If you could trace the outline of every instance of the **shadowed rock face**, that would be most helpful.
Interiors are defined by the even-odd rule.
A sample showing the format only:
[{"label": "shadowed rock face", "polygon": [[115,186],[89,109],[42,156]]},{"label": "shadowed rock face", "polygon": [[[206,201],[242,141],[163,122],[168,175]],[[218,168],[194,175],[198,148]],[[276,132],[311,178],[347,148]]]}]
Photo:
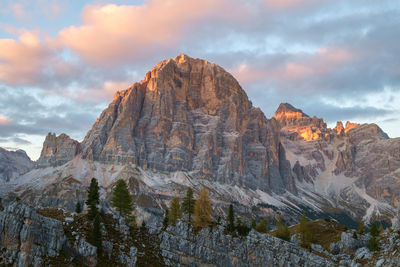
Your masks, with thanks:
[{"label": "shadowed rock face", "polygon": [[11,151],[6,150],[0,147],[0,182],[8,182],[29,171],[34,168],[34,164],[23,150]]},{"label": "shadowed rock face", "polygon": [[38,159],[37,166],[39,167],[60,166],[73,159],[75,155],[79,154],[79,142],[70,138],[67,134],[61,134],[57,137],[55,134],[49,133],[46,137],[45,141],[44,141],[42,150],[40,158]]},{"label": "shadowed rock face", "polygon": [[58,256],[61,250],[67,241],[62,225],[60,221],[55,220],[38,215],[33,208],[24,205],[17,202],[15,202],[7,206],[4,211],[0,211],[0,266],[42,266],[44,262],[43,259],[47,257],[54,257]]},{"label": "shadowed rock face", "polygon": [[113,101],[96,122],[85,138],[82,144],[82,156],[87,159],[109,163],[127,163],[160,171],[194,171],[197,175],[224,183],[243,185],[252,189],[272,190],[278,192],[287,189],[295,193],[295,189],[289,163],[285,157],[285,151],[280,144],[278,123],[273,119],[268,121],[260,110],[253,107],[247,96],[238,83],[232,76],[220,67],[204,60],[194,59],[183,54],[177,57],[160,62],[146,75],[145,79],[126,90],[117,93]]}]

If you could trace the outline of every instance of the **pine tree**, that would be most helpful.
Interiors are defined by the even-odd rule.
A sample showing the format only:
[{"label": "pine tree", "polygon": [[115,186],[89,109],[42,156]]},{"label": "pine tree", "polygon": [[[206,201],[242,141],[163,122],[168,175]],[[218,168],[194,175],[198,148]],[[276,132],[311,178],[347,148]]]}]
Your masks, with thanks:
[{"label": "pine tree", "polygon": [[194,213],[195,200],[193,196],[193,190],[189,187],[187,190],[186,196],[183,199],[182,207],[182,211],[188,215],[189,222],[193,221],[192,220],[192,216]]},{"label": "pine tree", "polygon": [[261,233],[266,233],[268,232],[268,228],[267,221],[268,220],[264,219],[258,223],[255,228],[255,230],[256,230]]},{"label": "pine tree", "polygon": [[207,190],[204,186],[201,190],[199,195],[196,201],[194,212],[194,223],[197,228],[201,228],[206,227],[212,225],[212,216],[213,212],[211,207],[209,195]]},{"label": "pine tree", "polygon": [[365,229],[364,223],[361,219],[358,224],[357,233],[362,235],[363,233],[364,235]]},{"label": "pine tree", "polygon": [[249,234],[250,229],[247,225],[247,223],[246,222],[242,222],[240,218],[238,218],[236,224],[235,229],[236,229],[238,234],[242,236],[247,236],[248,232]]},{"label": "pine tree", "polygon": [[226,231],[231,233],[232,232],[235,230],[234,219],[234,211],[233,206],[234,205],[230,204],[228,212],[227,220]]},{"label": "pine tree", "polygon": [[371,228],[370,227],[370,232],[371,236],[375,237],[379,235],[379,231],[377,225],[375,221],[372,221]]},{"label": "pine tree", "polygon": [[79,214],[80,213],[82,212],[81,205],[79,201],[76,203],[76,205],[75,212]]},{"label": "pine tree", "polygon": [[99,256],[101,254],[102,242],[101,226],[100,221],[100,215],[97,213],[95,217],[93,222],[93,226],[91,240],[91,244],[97,247],[97,252]]},{"label": "pine tree", "polygon": [[174,197],[171,202],[170,204],[169,217],[169,223],[175,225],[175,224],[181,217],[181,211],[178,198],[176,197]]},{"label": "pine tree", "polygon": [[88,198],[86,202],[89,208],[88,216],[90,220],[93,220],[98,213],[97,206],[98,203],[99,205],[99,188],[97,180],[94,178],[92,178],[89,189],[88,194]]},{"label": "pine tree", "polygon": [[371,236],[369,240],[368,241],[368,246],[370,251],[378,251],[379,249],[379,245],[377,241],[375,236]]},{"label": "pine tree", "polygon": [[169,211],[167,208],[165,211],[165,216],[163,222],[163,228],[166,229],[169,223]]},{"label": "pine tree", "polygon": [[129,192],[126,182],[124,180],[120,179],[121,180],[118,180],[113,192],[113,194],[111,200],[111,205],[116,208],[121,216],[126,216],[130,217],[132,212],[134,208],[132,202],[132,197]]}]

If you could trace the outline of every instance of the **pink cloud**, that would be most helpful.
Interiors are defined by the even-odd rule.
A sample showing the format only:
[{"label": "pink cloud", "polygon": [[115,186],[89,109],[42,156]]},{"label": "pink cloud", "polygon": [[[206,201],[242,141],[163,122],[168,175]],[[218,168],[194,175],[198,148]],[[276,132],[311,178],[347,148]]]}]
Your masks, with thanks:
[{"label": "pink cloud", "polygon": [[264,4],[269,8],[278,9],[286,9],[293,8],[301,6],[309,5],[315,3],[319,1],[321,2],[321,0],[264,0]]},{"label": "pink cloud", "polygon": [[10,124],[10,120],[6,117],[2,116],[0,116],[0,125],[9,125]]},{"label": "pink cloud", "polygon": [[258,82],[264,80],[270,79],[278,81],[286,81],[293,82],[306,79],[315,76],[322,76],[334,71],[355,59],[355,54],[351,51],[332,47],[330,48],[322,48],[312,55],[302,57],[278,66],[269,66],[265,68],[258,68],[251,65],[245,64],[231,70],[233,74],[240,82],[244,84]]},{"label": "pink cloud", "polygon": [[26,31],[22,31],[18,41],[13,39],[0,39],[0,81],[2,81],[11,84],[23,84],[30,83],[37,80],[45,65],[47,60],[50,58],[50,54],[49,50],[40,40],[37,33]]},{"label": "pink cloud", "polygon": [[92,63],[109,65],[111,63],[141,58],[156,50],[171,48],[183,38],[189,32],[195,30],[198,23],[212,19],[233,20],[238,19],[245,14],[245,9],[241,8],[237,1],[219,0],[178,0],[174,1],[156,0],[150,0],[139,6],[131,5],[90,5],[85,8],[82,15],[83,24],[79,26],[71,26],[60,31],[57,40],[58,45],[69,48]]}]

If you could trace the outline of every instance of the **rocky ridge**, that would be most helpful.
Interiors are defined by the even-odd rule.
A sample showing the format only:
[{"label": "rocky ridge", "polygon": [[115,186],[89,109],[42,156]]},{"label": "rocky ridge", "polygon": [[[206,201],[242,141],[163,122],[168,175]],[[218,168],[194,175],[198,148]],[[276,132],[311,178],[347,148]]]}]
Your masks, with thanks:
[{"label": "rocky ridge", "polygon": [[266,234],[261,234],[252,230],[247,237],[234,237],[223,234],[223,227],[219,226],[215,228],[206,228],[202,230],[196,235],[190,227],[185,222],[178,222],[176,226],[169,226],[165,231],[160,234],[162,254],[167,260],[166,263],[170,266],[182,265],[183,266],[256,266],[336,266],[333,262],[327,259],[308,252],[301,248],[293,244]]},{"label": "rocky ridge", "polygon": [[0,184],[4,182],[9,182],[24,174],[28,172],[34,168],[34,164],[27,155],[25,151],[21,150],[13,151],[9,151],[0,147]]}]

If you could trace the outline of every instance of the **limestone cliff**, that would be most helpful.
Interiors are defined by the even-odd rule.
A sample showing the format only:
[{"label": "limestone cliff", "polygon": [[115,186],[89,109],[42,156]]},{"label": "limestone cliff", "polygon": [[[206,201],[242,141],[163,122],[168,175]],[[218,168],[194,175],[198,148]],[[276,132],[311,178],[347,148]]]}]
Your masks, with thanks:
[{"label": "limestone cliff", "polygon": [[260,109],[253,107],[246,94],[235,79],[219,66],[201,59],[193,59],[183,54],[173,59],[164,60],[156,65],[141,82],[135,83],[128,89],[117,93],[113,101],[96,122],[86,136],[82,144],[82,156],[87,159],[102,162],[127,164],[157,171],[192,171],[197,175],[213,181],[269,191],[281,192],[285,190],[296,191],[288,162],[285,157],[285,152],[280,142],[279,127],[275,119],[268,120]]},{"label": "limestone cliff", "polygon": [[78,154],[79,150],[79,142],[70,138],[67,134],[61,134],[57,136],[53,133],[49,133],[46,137],[45,142],[44,140],[42,151],[40,157],[37,162],[37,166],[40,167],[59,166],[64,164],[74,158],[74,156]]}]

